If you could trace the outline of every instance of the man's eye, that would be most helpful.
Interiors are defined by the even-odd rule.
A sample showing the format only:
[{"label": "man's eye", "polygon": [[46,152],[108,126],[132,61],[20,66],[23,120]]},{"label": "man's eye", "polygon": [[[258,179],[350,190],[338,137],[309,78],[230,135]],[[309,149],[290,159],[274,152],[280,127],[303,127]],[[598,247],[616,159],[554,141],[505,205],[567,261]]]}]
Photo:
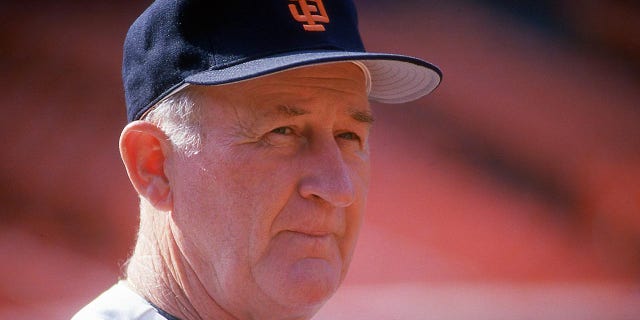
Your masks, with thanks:
[{"label": "man's eye", "polygon": [[288,135],[293,133],[293,130],[289,127],[279,127],[277,128],[272,130],[271,133],[279,134],[284,135]]},{"label": "man's eye", "polygon": [[338,137],[347,140],[360,140],[360,138],[356,133],[350,132],[346,132],[338,134]]},{"label": "man's eye", "polygon": [[282,147],[287,147],[295,145],[296,142],[299,141],[299,136],[294,128],[286,126],[274,128],[262,137],[262,141],[271,146]]}]

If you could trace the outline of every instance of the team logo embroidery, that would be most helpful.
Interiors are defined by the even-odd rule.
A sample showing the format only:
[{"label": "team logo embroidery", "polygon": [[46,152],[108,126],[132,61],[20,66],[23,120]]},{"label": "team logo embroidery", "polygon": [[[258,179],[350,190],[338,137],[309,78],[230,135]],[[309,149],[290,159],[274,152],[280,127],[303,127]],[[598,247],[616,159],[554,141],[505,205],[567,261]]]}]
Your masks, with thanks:
[{"label": "team logo embroidery", "polygon": [[295,20],[302,23],[304,30],[309,31],[325,31],[325,26],[321,23],[329,23],[329,18],[324,7],[322,0],[290,0],[290,2],[295,2],[288,5],[292,15]]}]

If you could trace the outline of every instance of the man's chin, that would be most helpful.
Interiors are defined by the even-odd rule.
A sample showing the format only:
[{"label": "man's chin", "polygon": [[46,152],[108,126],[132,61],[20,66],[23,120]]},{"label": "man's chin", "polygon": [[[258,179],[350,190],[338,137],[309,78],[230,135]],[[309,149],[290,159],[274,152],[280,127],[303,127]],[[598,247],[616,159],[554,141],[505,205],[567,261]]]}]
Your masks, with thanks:
[{"label": "man's chin", "polygon": [[306,258],[295,263],[291,268],[290,281],[291,281],[294,294],[289,297],[293,300],[295,295],[301,304],[317,305],[322,305],[334,294],[341,282],[341,271],[339,267],[323,259],[313,258]]},{"label": "man's chin", "polygon": [[298,308],[301,310],[309,310],[314,312],[322,306],[335,292],[339,286],[342,279],[340,267],[324,259],[314,258],[306,258],[297,261],[287,268],[282,268],[270,274],[266,282],[271,282],[267,285],[263,286],[263,290],[274,300],[283,307]]}]

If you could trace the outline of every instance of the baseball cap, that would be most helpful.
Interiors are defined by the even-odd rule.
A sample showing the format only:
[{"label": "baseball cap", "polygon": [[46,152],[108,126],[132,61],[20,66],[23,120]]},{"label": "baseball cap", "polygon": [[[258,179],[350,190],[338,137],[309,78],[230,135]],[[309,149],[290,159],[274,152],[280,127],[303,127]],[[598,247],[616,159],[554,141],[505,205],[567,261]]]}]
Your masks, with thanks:
[{"label": "baseball cap", "polygon": [[319,64],[344,61],[353,61],[366,68],[370,77],[369,99],[385,103],[403,103],[417,99],[433,91],[441,81],[442,73],[436,66],[424,60],[404,55],[366,52],[360,36],[355,5],[349,0],[230,0],[224,1],[190,0],[159,0],[152,3],[131,26],[125,39],[123,57],[123,75],[128,121],[140,120],[149,109],[162,100],[190,85],[222,85],[246,80],[290,69]]}]

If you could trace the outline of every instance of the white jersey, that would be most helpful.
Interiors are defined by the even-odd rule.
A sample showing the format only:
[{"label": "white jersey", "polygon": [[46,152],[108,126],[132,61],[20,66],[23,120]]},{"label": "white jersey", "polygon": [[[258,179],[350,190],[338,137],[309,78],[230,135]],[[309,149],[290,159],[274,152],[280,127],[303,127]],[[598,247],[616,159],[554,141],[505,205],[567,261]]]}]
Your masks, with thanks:
[{"label": "white jersey", "polygon": [[152,305],[139,295],[128,287],[125,281],[121,281],[103,293],[79,311],[71,320],[167,320]]}]

